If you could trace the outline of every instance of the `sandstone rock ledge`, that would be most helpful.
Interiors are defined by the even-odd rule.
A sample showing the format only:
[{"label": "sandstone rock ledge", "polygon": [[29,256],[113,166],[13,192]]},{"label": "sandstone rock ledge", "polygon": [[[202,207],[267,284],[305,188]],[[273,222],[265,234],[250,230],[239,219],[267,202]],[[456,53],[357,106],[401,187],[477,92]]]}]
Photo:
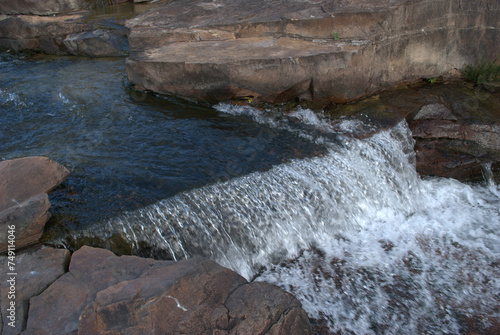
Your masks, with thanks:
[{"label": "sandstone rock ledge", "polygon": [[[290,294],[271,284],[254,282],[250,283],[234,272],[204,258],[197,258],[180,262],[159,261],[131,256],[117,257],[108,250],[87,247],[83,247],[72,255],[68,272],[61,276],[60,271],[51,285],[46,288],[46,281],[42,282],[43,292],[31,291],[32,295],[23,297],[29,298],[29,309],[26,327],[22,334],[166,334],[312,334],[309,321],[298,300]],[[66,264],[65,251],[47,248],[22,259],[28,264],[28,257],[39,263],[40,252],[57,256],[61,267]],[[18,334],[21,328],[14,332],[6,324],[6,319],[4,314],[4,334]],[[25,270],[32,274],[26,277],[36,277],[38,268],[25,266]],[[19,287],[26,287],[26,278],[19,278]]]},{"label": "sandstone rock ledge", "polygon": [[397,0],[385,1],[337,0],[333,1],[319,0],[261,0],[252,2],[241,0],[174,0],[165,5],[145,13],[127,22],[130,53],[126,66],[129,80],[137,89],[175,95],[211,103],[232,98],[250,97],[257,101],[278,103],[298,98],[323,102],[345,102],[404,81],[441,76],[457,76],[456,69],[473,62],[482,54],[495,55],[500,53],[500,2],[485,0],[469,2],[454,0]]}]

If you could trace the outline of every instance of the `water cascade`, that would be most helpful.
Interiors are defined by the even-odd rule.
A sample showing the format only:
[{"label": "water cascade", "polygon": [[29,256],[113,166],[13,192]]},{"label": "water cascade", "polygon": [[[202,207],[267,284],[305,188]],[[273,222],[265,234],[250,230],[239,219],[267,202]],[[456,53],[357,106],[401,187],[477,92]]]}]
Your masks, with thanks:
[{"label": "water cascade", "polygon": [[[354,120],[346,120],[334,125],[308,110],[299,109],[286,117],[274,118],[254,109],[227,105],[218,105],[220,112],[246,115],[258,122],[269,124],[325,144],[329,152],[319,157],[293,160],[264,172],[259,172],[181,193],[150,206],[116,217],[100,228],[93,228],[93,233],[102,236],[120,232],[139,249],[146,244],[151,248],[165,251],[173,260],[200,255],[207,256],[251,279],[272,282],[295,294],[313,319],[320,319],[334,332],[360,334],[417,333],[458,334],[466,319],[481,317],[486,324],[489,317],[498,317],[500,277],[500,236],[497,229],[500,219],[500,202],[498,186],[490,183],[487,187],[466,185],[454,180],[438,178],[422,180],[415,171],[413,141],[405,121],[393,128],[362,140],[349,136],[361,128],[371,127]],[[298,119],[302,126],[293,123]]]}]

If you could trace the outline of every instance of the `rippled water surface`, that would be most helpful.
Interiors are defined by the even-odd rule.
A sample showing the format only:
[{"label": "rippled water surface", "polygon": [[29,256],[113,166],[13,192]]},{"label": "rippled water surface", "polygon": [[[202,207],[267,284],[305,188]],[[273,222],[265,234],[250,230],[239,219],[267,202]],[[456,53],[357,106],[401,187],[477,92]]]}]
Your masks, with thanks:
[{"label": "rippled water surface", "polygon": [[0,159],[8,159],[37,155],[46,156],[69,168],[71,175],[61,188],[52,194],[52,213],[54,217],[49,225],[48,233],[61,236],[122,212],[147,205],[185,190],[259,170],[264,170],[290,159],[319,153],[324,148],[284,131],[278,131],[251,121],[247,118],[220,113],[209,107],[149,96],[128,90],[123,59],[94,60],[65,57],[61,58],[23,59],[11,59],[0,62]]}]

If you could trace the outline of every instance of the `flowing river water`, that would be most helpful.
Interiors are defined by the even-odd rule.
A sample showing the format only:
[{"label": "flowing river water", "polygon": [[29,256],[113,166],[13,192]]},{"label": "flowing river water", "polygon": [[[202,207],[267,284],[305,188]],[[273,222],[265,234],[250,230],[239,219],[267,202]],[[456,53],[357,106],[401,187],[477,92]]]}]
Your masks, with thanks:
[{"label": "flowing river water", "polygon": [[181,259],[200,255],[209,257],[251,280],[271,282],[294,294],[314,321],[319,332],[339,334],[459,334],[485,328],[500,318],[500,188],[491,180],[478,184],[466,184],[443,178],[421,178],[415,171],[414,141],[405,122],[360,140],[353,133],[373,131],[371,122],[348,118],[332,123],[327,116],[301,108],[285,113],[279,110],[262,111],[248,107],[226,104],[207,107],[134,93],[128,89],[122,60],[50,59],[6,59],[0,63],[0,158],[5,159],[34,155],[45,155],[68,167],[73,175],[51,196],[53,218],[46,227],[44,242],[73,249],[84,243],[108,247],[115,251],[167,259]]}]

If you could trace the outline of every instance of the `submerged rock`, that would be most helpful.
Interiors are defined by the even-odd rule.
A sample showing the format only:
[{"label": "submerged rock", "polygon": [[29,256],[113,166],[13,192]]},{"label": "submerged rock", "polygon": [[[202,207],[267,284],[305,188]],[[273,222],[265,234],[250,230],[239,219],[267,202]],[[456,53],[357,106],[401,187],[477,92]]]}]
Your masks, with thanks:
[{"label": "submerged rock", "polygon": [[312,100],[326,103],[331,101],[342,102],[354,99],[400,82],[445,75],[457,76],[456,69],[474,61],[477,56],[476,50],[488,50],[488,54],[498,54],[500,50],[499,4],[491,1],[468,3],[440,0],[430,2],[421,0],[417,1],[393,0],[388,2],[347,0],[343,1],[288,1],[264,0],[251,2],[240,0],[205,1],[201,0],[178,0],[147,12],[127,22],[131,53],[126,65],[130,82],[138,89],[177,95],[192,99],[210,102],[242,97],[253,98],[254,102],[280,103],[294,99]]},{"label": "submerged rock", "polygon": [[61,165],[45,157],[28,157],[18,159],[2,161],[0,163],[0,252],[7,251],[9,226],[15,226],[14,233],[15,237],[13,241],[16,249],[32,244],[37,243],[43,231],[44,226],[50,216],[48,212],[50,205],[47,194],[68,177],[69,171]]},{"label": "submerged rock", "polygon": [[204,258],[197,258],[180,262],[158,261],[131,256],[118,257],[107,250],[83,247],[74,253],[67,273],[61,277],[41,294],[31,299],[27,328],[23,334],[66,334],[70,333],[91,334],[107,334],[116,332],[122,334],[195,334],[210,333],[223,334],[312,334],[308,319],[299,302],[290,294],[273,285],[262,283],[250,283],[234,272]]}]

